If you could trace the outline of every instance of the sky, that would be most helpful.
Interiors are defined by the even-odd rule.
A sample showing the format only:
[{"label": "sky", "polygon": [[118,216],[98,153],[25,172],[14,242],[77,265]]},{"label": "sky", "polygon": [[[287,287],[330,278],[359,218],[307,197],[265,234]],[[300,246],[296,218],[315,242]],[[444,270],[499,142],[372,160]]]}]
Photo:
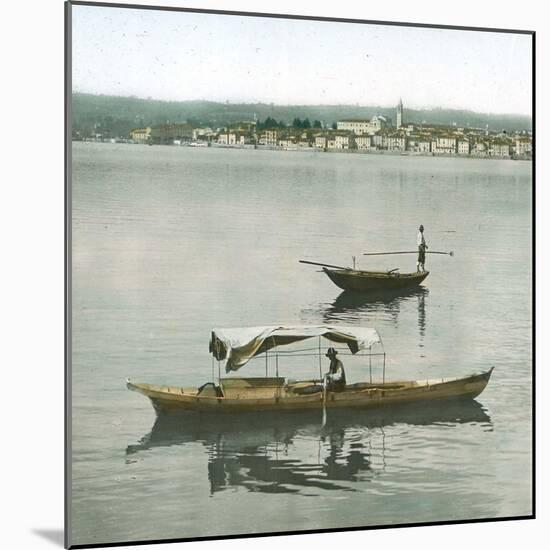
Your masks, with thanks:
[{"label": "sky", "polygon": [[406,108],[450,108],[489,113],[530,115],[532,102],[531,39],[529,35],[502,33],[298,20],[73,5],[73,91],[178,101],[203,100],[236,103],[262,103],[310,105],[334,104],[393,106],[402,98]]}]

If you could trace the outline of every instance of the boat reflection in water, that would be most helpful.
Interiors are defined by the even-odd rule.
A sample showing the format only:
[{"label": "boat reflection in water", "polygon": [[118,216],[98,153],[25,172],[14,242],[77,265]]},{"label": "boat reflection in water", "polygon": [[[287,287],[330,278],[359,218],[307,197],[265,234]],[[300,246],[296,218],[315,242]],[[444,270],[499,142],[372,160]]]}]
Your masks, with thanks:
[{"label": "boat reflection in water", "polygon": [[361,319],[363,313],[368,313],[383,312],[388,313],[396,322],[402,305],[406,302],[417,300],[419,305],[419,320],[421,314],[423,318],[422,323],[425,328],[425,298],[429,295],[429,290],[423,287],[418,287],[413,289],[377,292],[365,294],[344,291],[330,304],[324,306],[323,311],[323,316],[327,321],[338,320]]},{"label": "boat reflection in water", "polygon": [[[211,494],[233,487],[243,487],[250,491],[272,493],[299,493],[303,495],[314,495],[327,490],[354,491],[354,481],[369,482],[384,472],[387,462],[386,452],[388,428],[394,427],[437,426],[447,429],[462,424],[477,425],[481,431],[492,431],[491,419],[485,410],[477,401],[441,401],[427,405],[404,405],[376,411],[331,411],[323,426],[320,413],[246,413],[220,416],[195,413],[158,416],[150,432],[137,443],[127,446],[126,453],[128,462],[147,458],[147,452],[169,447],[181,447],[181,459],[185,459],[187,445],[203,444],[208,460],[207,472]],[[397,451],[393,448],[390,456]]]},{"label": "boat reflection in water", "polygon": [[358,322],[366,322],[371,323],[373,315],[378,318],[382,316],[389,323],[397,325],[402,308],[417,305],[417,320],[421,346],[426,333],[427,317],[426,312],[429,293],[427,288],[421,286],[402,290],[394,290],[363,293],[344,291],[331,303],[320,304],[315,309],[302,310],[302,317],[307,318],[313,318],[318,319],[319,313],[327,324],[337,321],[349,323]]}]

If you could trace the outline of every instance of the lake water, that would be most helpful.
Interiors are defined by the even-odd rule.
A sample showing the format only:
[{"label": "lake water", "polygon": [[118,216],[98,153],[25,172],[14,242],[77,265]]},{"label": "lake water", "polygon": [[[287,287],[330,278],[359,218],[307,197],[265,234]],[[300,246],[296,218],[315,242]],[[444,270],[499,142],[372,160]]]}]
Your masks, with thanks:
[{"label": "lake water", "polygon": [[[531,163],[496,160],[211,149],[77,143],[73,144],[73,289],[72,544],[81,544],[516,516],[531,514],[531,368],[532,284]],[[387,379],[417,379],[461,376],[496,366],[490,384],[471,404],[377,412],[330,413],[324,427],[318,414],[247,416],[246,420],[194,418],[157,421],[148,399],[125,388],[126,376],[141,382],[199,385],[211,379],[213,366],[208,351],[209,332],[215,327],[323,323],[374,326],[380,331],[387,354]],[[454,250],[455,257],[427,255],[428,277],[420,290],[372,301],[349,298],[314,267],[298,263],[298,258],[350,266],[354,254],[360,268],[416,270],[415,255],[364,257],[362,251],[415,250],[417,227],[423,223],[430,250]],[[279,361],[279,374],[293,378],[317,376],[318,359]],[[344,356],[348,382],[364,380],[368,375],[363,358]],[[253,361],[242,369],[241,375],[265,375],[265,360]]]}]

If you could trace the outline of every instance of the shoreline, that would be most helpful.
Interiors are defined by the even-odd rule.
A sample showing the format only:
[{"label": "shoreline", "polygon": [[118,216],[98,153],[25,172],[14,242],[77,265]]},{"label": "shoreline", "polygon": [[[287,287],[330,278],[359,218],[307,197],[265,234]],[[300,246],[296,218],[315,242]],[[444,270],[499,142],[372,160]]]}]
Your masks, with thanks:
[{"label": "shoreline", "polygon": [[161,144],[131,143],[126,141],[118,141],[72,140],[72,143],[99,143],[109,145],[145,145],[157,147],[187,148],[200,149],[249,150],[283,152],[287,153],[302,152],[316,154],[345,154],[368,155],[397,156],[405,157],[475,159],[492,160],[519,161],[533,161],[532,157],[496,156],[470,154],[466,155],[460,154],[439,154],[423,152],[379,150],[339,149],[324,149],[312,147],[292,147],[269,146],[261,145],[255,146],[251,144],[239,145],[232,145],[212,144],[207,146],[183,145]]}]

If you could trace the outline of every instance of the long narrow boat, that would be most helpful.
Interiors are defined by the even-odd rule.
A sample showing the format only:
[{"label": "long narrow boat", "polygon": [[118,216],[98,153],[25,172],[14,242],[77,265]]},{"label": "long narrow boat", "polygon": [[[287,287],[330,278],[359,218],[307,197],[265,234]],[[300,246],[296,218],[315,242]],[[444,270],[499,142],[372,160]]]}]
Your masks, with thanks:
[{"label": "long narrow boat", "polygon": [[406,273],[400,273],[398,269],[394,269],[385,271],[367,271],[306,260],[299,260],[299,263],[321,266],[324,273],[341,289],[354,292],[363,292],[390,291],[416,287],[422,283],[429,274],[429,271]]},{"label": "long narrow boat", "polygon": [[324,273],[340,288],[344,290],[359,292],[367,292],[400,289],[414,287],[420,285],[426,278],[429,274],[429,271],[408,273],[400,273],[397,271],[365,271],[349,269],[331,269],[323,267]]},{"label": "long narrow boat", "polygon": [[322,337],[334,344],[346,344],[351,354],[364,355],[369,366],[373,357],[383,358],[383,373],[381,382],[373,382],[371,368],[369,367],[369,382],[360,382],[346,385],[342,391],[331,391],[324,383],[323,378],[295,381],[280,377],[278,373],[278,355],[276,355],[277,372],[275,377],[221,377],[198,388],[137,383],[127,380],[127,387],[144,395],[150,399],[157,413],[173,411],[198,411],[222,414],[249,411],[300,411],[348,408],[370,408],[417,402],[432,402],[439,399],[473,399],[484,390],[494,369],[464,377],[406,381],[385,381],[386,353],[372,353],[372,346],[383,344],[376,329],[345,326],[322,326],[309,327],[284,327],[278,326],[237,329],[218,329],[213,331],[210,342],[210,351],[218,361],[225,361],[226,373],[237,371],[251,359],[274,348],[313,338],[319,338],[319,358],[321,354],[320,342]]}]

